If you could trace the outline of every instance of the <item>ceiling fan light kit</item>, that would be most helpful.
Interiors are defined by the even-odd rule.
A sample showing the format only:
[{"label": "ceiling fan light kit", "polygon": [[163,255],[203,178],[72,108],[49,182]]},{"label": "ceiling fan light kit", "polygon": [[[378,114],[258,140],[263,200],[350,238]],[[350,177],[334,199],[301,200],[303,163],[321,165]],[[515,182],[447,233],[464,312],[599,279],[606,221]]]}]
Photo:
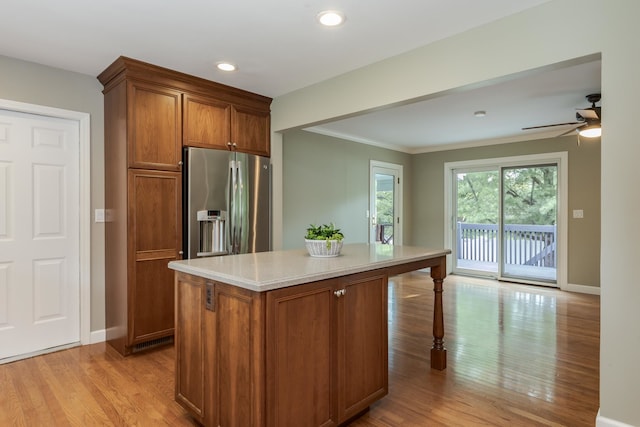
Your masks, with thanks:
[{"label": "ceiling fan light kit", "polygon": [[600,137],[601,135],[601,126],[598,124],[592,124],[580,129],[579,134],[579,135],[583,137],[590,138]]},{"label": "ceiling fan light kit", "polygon": [[601,107],[597,107],[596,103],[600,101],[601,97],[600,93],[595,94],[590,94],[586,96],[587,101],[591,103],[591,107],[586,109],[579,109],[576,113],[576,122],[559,123],[548,125],[537,126],[522,128],[522,130],[538,129],[543,128],[559,126],[566,126],[571,125],[575,127],[559,135],[557,137],[568,135],[577,130],[579,137],[593,138],[601,136]]}]

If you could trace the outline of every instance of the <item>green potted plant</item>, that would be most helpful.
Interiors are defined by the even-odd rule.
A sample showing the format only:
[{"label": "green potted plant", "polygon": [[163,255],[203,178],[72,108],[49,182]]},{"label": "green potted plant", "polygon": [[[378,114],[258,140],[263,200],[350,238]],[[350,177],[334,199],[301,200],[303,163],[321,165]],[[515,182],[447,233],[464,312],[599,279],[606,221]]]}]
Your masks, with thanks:
[{"label": "green potted plant", "polygon": [[334,224],[330,223],[316,226],[317,225],[312,224],[307,228],[305,238],[305,243],[307,250],[311,256],[318,257],[334,257],[339,255],[342,248],[344,236],[340,229],[336,228]]}]

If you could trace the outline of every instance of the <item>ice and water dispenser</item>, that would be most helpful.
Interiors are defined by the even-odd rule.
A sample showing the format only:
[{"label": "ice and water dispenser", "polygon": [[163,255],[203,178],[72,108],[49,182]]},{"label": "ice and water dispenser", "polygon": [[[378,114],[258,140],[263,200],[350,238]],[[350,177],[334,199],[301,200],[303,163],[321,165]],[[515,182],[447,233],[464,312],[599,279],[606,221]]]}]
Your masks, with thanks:
[{"label": "ice and water dispenser", "polygon": [[218,210],[202,210],[197,212],[197,219],[199,226],[199,248],[196,256],[211,256],[227,254],[226,231],[226,211]]}]

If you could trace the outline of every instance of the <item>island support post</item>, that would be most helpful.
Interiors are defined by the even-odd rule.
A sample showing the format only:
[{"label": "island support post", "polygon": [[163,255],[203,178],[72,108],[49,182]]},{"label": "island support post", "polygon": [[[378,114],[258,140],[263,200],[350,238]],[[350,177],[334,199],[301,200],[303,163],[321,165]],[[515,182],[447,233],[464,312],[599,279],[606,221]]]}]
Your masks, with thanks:
[{"label": "island support post", "polygon": [[446,275],[446,255],[441,255],[436,257],[392,267],[391,266],[389,276],[405,273],[426,268],[430,268],[430,274],[434,284],[434,306],[433,329],[433,345],[431,349],[431,369],[443,370],[446,369],[446,350],[444,346],[444,331],[443,308],[442,298],[443,290],[443,282]]},{"label": "island support post", "polygon": [[446,258],[441,256],[439,265],[431,267],[430,271],[434,286],[434,304],[433,327],[433,345],[431,349],[431,368],[443,371],[446,367],[446,350],[444,346],[444,331],[443,308],[442,298],[443,290],[443,281],[446,275]]}]

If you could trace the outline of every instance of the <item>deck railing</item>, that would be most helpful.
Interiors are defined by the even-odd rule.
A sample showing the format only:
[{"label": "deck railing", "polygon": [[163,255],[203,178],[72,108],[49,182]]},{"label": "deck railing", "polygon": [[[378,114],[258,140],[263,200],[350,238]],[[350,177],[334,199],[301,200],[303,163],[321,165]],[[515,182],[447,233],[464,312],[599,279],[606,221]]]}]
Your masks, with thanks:
[{"label": "deck railing", "polygon": [[[506,264],[525,265],[556,268],[556,261],[556,225],[541,225],[511,224],[505,226],[504,246],[503,250]],[[484,262],[497,262],[498,242],[498,224],[478,224],[457,222],[457,259]]]}]

